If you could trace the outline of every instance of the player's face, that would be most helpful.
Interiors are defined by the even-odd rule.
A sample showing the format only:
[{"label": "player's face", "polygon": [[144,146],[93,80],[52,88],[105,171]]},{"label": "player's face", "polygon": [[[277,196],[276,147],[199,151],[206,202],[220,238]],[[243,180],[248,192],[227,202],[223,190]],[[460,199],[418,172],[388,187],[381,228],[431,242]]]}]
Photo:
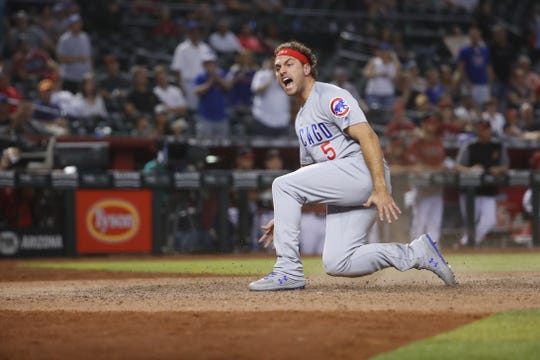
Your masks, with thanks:
[{"label": "player's face", "polygon": [[309,65],[303,64],[295,58],[284,55],[276,57],[274,64],[274,68],[277,80],[284,91],[290,96],[301,94],[303,90],[306,76],[310,73]]}]

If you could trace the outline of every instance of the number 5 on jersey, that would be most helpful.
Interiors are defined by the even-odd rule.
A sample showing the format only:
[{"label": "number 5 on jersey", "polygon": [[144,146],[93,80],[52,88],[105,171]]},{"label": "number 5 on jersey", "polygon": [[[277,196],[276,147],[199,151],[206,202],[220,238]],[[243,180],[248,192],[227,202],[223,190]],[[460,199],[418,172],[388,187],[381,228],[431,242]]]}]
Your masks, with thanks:
[{"label": "number 5 on jersey", "polygon": [[331,145],[330,141],[328,141],[320,145],[320,147],[323,152],[327,157],[328,160],[332,160],[336,158],[336,154],[337,155],[335,150]]}]

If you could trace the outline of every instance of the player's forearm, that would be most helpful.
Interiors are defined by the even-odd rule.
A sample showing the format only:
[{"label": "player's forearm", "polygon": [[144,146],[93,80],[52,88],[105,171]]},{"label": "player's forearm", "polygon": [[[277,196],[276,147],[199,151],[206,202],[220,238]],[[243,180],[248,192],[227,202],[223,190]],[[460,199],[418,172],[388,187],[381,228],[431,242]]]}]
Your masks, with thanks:
[{"label": "player's forearm", "polygon": [[379,141],[374,133],[374,138],[367,142],[367,147],[366,144],[362,144],[363,152],[366,163],[372,177],[373,185],[374,192],[387,192],[387,186],[384,173],[383,155],[380,148]]},{"label": "player's forearm", "polygon": [[362,149],[362,152],[373,181],[373,188],[375,192],[387,192],[387,186],[385,178],[383,156],[378,137],[368,123],[362,123],[351,126],[348,130],[350,136],[359,142]]}]

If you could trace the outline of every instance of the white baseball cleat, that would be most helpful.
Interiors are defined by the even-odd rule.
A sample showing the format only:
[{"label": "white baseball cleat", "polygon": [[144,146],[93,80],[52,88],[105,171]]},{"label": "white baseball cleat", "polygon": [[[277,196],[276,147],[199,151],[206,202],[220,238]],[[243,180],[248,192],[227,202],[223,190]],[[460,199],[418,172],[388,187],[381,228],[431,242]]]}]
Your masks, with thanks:
[{"label": "white baseball cleat", "polygon": [[428,234],[423,234],[415,241],[420,241],[424,248],[425,256],[420,259],[418,267],[420,269],[424,269],[429,270],[436,274],[439,278],[443,280],[446,285],[452,286],[456,284],[455,276],[449,265],[440,252],[435,241],[434,242]]},{"label": "white baseball cleat", "polygon": [[248,285],[249,289],[253,291],[268,291],[291,290],[295,290],[304,289],[306,283],[304,279],[300,280],[295,280],[288,277],[287,275],[274,272],[270,272],[268,275],[261,279],[253,282]]}]

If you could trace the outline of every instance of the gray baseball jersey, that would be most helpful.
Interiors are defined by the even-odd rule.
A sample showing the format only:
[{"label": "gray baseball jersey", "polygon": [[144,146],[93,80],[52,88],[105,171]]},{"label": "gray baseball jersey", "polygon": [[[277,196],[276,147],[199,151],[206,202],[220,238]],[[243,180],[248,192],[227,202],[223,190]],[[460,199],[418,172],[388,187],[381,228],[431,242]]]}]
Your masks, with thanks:
[{"label": "gray baseball jersey", "polygon": [[[367,208],[363,206],[373,191],[372,178],[361,151],[360,144],[344,131],[350,126],[367,121],[357,102],[348,91],[327,83],[315,82],[306,102],[297,114],[295,126],[300,145],[300,161],[302,165],[308,165],[276,179],[272,187],[275,214],[274,237],[277,259],[274,271],[288,276],[293,279],[303,279],[304,275],[299,250],[299,241],[301,210],[303,203],[323,203],[327,205],[326,233],[323,254],[323,263],[327,273],[336,276],[361,276],[391,266],[403,271],[418,265],[418,260],[422,251],[414,244],[380,243],[367,244],[368,233],[375,220],[377,211],[375,207]],[[390,184],[389,171],[385,163],[386,184]]]},{"label": "gray baseball jersey", "polygon": [[342,158],[361,155],[360,145],[343,131],[351,125],[367,121],[357,102],[348,91],[331,84],[315,82],[307,101],[299,111],[296,118],[295,127],[300,144],[300,161],[302,165],[306,165]]}]

